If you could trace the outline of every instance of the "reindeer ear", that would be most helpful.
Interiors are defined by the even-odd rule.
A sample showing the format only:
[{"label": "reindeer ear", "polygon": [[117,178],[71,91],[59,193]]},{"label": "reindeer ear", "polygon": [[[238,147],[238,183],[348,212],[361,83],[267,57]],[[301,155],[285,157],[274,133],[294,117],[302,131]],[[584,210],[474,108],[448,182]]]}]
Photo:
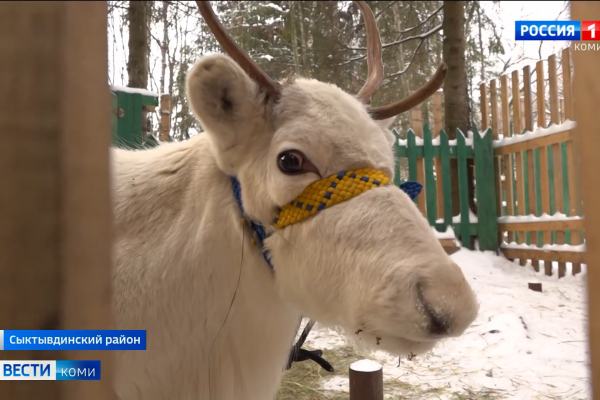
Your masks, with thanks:
[{"label": "reindeer ear", "polygon": [[186,86],[187,97],[191,108],[206,132],[210,135],[212,140],[217,146],[217,151],[235,147],[245,140],[251,140],[250,136],[255,130],[257,123],[264,122],[264,112],[260,110],[264,94],[260,93],[258,86],[231,58],[223,55],[211,55],[200,58],[187,73]]}]

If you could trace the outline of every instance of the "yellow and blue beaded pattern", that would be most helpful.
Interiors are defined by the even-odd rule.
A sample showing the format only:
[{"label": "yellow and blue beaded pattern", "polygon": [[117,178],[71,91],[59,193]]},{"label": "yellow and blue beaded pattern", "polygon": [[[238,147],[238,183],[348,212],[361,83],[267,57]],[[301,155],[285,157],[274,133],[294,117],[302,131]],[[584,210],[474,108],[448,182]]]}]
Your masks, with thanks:
[{"label": "yellow and blue beaded pattern", "polygon": [[278,229],[280,229],[292,224],[299,222],[324,209],[350,199],[371,189],[378,187],[388,186],[390,182],[389,177],[383,172],[379,170],[369,169],[360,169],[358,170],[346,171],[336,174],[315,182],[310,185],[293,201],[282,208],[273,226]]}]

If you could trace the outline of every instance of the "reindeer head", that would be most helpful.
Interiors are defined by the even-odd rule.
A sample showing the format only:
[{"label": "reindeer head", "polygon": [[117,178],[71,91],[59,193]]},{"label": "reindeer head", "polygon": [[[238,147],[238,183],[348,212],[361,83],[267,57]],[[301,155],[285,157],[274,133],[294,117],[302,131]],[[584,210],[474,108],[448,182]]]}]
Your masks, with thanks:
[{"label": "reindeer head", "polygon": [[368,78],[357,95],[348,94],[336,86],[311,79],[297,79],[279,83],[268,76],[240,49],[219,23],[208,2],[198,1],[198,6],[207,24],[229,56],[213,55],[201,57],[187,75],[187,95],[193,111],[208,135],[219,167],[224,173],[237,177],[241,183],[245,212],[272,233],[265,243],[270,252],[275,271],[274,279],[283,300],[297,307],[302,314],[323,323],[341,327],[368,343],[398,354],[419,353],[429,350],[442,338],[460,335],[474,320],[478,311],[477,300],[460,269],[445,253],[425,219],[408,196],[394,185],[378,187],[321,211],[295,224],[277,230],[273,223],[280,209],[298,197],[308,186],[340,172],[365,168],[377,170],[392,180],[394,172],[393,135],[388,127],[395,116],[418,105],[441,87],[446,73],[445,65],[440,66],[431,80],[411,96],[387,106],[372,108],[369,101],[383,79],[380,38],[373,13],[363,1],[357,2],[365,20],[368,48]]}]

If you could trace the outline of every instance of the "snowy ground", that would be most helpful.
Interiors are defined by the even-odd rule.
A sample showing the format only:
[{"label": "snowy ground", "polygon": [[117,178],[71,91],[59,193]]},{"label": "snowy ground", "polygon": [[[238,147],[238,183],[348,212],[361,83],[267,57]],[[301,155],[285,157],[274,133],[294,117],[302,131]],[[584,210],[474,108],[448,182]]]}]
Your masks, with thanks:
[{"label": "snowy ground", "polygon": [[[438,389],[435,394],[423,398],[451,399],[456,398],[483,399],[586,399],[590,398],[586,338],[585,282],[582,276],[561,278],[547,277],[540,273],[535,273],[531,267],[523,267],[490,253],[474,252],[463,249],[451,256],[461,268],[479,297],[481,303],[479,316],[462,337],[445,341],[428,354],[417,357],[410,361],[404,358],[398,368],[398,359],[381,352],[372,353],[370,357],[384,364],[384,379],[389,382],[402,383],[425,390]],[[314,348],[333,349],[346,345],[345,340],[337,332],[316,325],[305,344]],[[348,392],[348,378],[340,375],[323,379],[323,389]],[[528,282],[543,282],[543,293],[535,292],[527,288]]]}]

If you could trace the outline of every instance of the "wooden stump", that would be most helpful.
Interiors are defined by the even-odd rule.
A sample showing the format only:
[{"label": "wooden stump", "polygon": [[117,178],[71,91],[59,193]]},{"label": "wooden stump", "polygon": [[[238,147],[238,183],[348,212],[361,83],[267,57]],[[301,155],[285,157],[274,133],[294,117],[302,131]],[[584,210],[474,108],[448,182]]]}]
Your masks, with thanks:
[{"label": "wooden stump", "polygon": [[383,400],[383,376],[382,365],[374,361],[364,359],[351,364],[349,370],[350,392],[350,400]]}]

